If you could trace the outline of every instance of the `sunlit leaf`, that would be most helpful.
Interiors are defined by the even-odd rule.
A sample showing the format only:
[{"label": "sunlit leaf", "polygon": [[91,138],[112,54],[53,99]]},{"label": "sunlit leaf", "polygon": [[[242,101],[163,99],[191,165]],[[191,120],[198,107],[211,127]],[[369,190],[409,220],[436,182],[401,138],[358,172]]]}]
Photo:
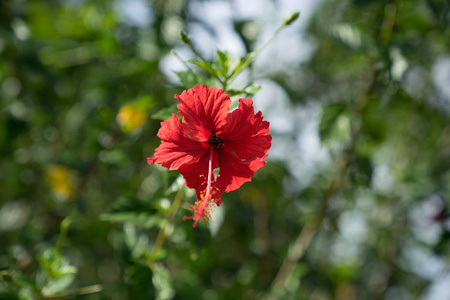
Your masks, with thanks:
[{"label": "sunlit leaf", "polygon": [[215,63],[222,76],[226,78],[230,76],[232,71],[237,65],[239,62],[239,58],[236,56],[230,53],[223,52],[219,50],[217,52],[217,60]]},{"label": "sunlit leaf", "polygon": [[42,295],[45,296],[51,296],[63,291],[69,287],[73,282],[75,280],[76,276],[75,274],[70,274],[50,280],[49,281],[43,288],[42,291]]},{"label": "sunlit leaf", "polygon": [[230,97],[238,95],[242,95],[242,97],[247,97],[251,98],[252,97],[262,89],[262,86],[259,85],[255,83],[253,83],[247,86],[242,89],[233,89],[227,90],[227,93]]},{"label": "sunlit leaf", "polygon": [[217,77],[220,75],[220,71],[218,70],[213,69],[212,64],[209,62],[200,61],[193,59],[189,59],[188,62],[197,66],[204,70],[210,74],[216,77]]},{"label": "sunlit leaf", "polygon": [[156,290],[157,300],[163,300],[172,299],[175,293],[169,271],[160,263],[155,263],[152,268],[153,273],[152,280],[154,286]]}]

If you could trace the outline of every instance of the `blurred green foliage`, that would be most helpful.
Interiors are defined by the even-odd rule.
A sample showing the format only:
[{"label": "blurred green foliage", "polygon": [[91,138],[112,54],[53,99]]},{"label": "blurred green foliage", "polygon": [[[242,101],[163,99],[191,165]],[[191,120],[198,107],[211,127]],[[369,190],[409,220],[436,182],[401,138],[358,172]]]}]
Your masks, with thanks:
[{"label": "blurred green foliage", "polygon": [[[254,20],[231,20],[248,53],[243,57],[221,51],[211,60],[203,58],[187,34],[178,35],[193,20],[188,8],[196,1],[158,0],[143,2],[150,8],[151,23],[136,24],[121,16],[120,1],[2,0],[0,6],[0,299],[251,299],[417,299],[425,296],[439,274],[448,274],[450,246],[450,156],[449,97],[434,80],[436,65],[450,54],[450,6],[446,0],[409,1],[323,0],[309,23],[307,35],[316,47],[308,61],[264,76],[286,92],[293,108],[306,109],[310,103],[322,108],[316,131],[328,159],[316,166],[311,182],[300,182],[290,168],[290,161],[302,153],[285,152],[285,160],[272,160],[238,191],[223,195],[223,203],[210,220],[195,228],[181,217],[195,200],[195,192],[183,187],[183,179],[175,172],[145,163],[160,142],[156,136],[160,122],[176,111],[174,95],[195,84],[215,85],[227,91],[233,100],[265,92],[253,81],[232,85],[236,77],[249,66],[265,44],[245,34],[243,28]],[[181,85],[170,82],[160,69],[160,63],[179,42],[192,50],[195,57],[184,62],[187,70],[177,72]],[[438,262],[438,271],[428,271],[430,258]],[[296,139],[274,133],[275,141]],[[296,16],[279,21],[286,26]]]}]

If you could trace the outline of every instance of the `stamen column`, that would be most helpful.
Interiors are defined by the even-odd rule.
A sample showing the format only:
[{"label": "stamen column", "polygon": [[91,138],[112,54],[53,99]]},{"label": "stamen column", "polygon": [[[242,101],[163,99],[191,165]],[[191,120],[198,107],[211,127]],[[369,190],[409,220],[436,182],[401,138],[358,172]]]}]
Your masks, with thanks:
[{"label": "stamen column", "polygon": [[212,183],[214,179],[215,181],[214,174],[212,165],[213,163],[213,154],[214,148],[212,145],[210,148],[210,153],[208,169],[208,174],[207,185],[205,194],[200,191],[200,199],[194,204],[196,205],[189,208],[194,212],[194,216],[189,216],[191,217],[184,216],[182,220],[193,219],[194,221],[193,227],[196,227],[198,222],[202,220],[206,221],[209,217],[210,212],[208,206],[211,199],[211,195]]}]

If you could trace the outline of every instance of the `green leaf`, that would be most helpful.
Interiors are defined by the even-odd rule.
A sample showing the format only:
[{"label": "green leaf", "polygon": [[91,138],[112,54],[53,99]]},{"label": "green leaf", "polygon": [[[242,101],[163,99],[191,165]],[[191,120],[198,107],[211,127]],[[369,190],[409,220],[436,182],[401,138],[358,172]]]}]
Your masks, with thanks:
[{"label": "green leaf", "polygon": [[213,85],[212,84],[212,81],[206,77],[188,70],[188,71],[175,72],[175,73],[179,78],[184,88],[190,88],[196,85],[205,84],[209,86]]},{"label": "green leaf", "polygon": [[147,265],[147,257],[150,255],[151,243],[146,232],[145,234],[142,230],[138,229],[135,225],[129,223],[125,223],[123,227],[124,239],[124,243],[130,252],[132,260],[138,264]]},{"label": "green leaf", "polygon": [[151,261],[154,262],[163,259],[167,254],[166,250],[162,249],[158,249],[153,251],[144,253],[145,257],[147,261]]},{"label": "green leaf", "polygon": [[256,56],[258,54],[255,52],[251,52],[243,58],[240,61],[233,70],[233,71],[229,79],[230,84],[247,66],[249,66]]},{"label": "green leaf", "polygon": [[141,300],[154,299],[155,297],[152,285],[150,280],[152,273],[148,266],[138,265],[134,264],[126,268],[125,277],[127,287],[129,291],[128,295],[130,295],[129,299],[137,300]]},{"label": "green leaf", "polygon": [[43,296],[51,296],[66,289],[75,279],[78,271],[76,267],[69,264],[67,260],[62,256],[56,248],[50,248],[45,250],[42,254],[37,257],[37,259],[41,267],[41,270],[36,278],[37,286],[41,288]]},{"label": "green leaf", "polygon": [[163,219],[158,215],[151,215],[147,213],[141,212],[142,213],[136,212],[126,212],[120,213],[105,213],[100,215],[100,220],[104,221],[124,223],[129,223],[137,225],[141,227],[150,228],[159,225]]},{"label": "green leaf", "polygon": [[262,89],[262,86],[255,83],[251,83],[253,84],[248,85],[244,90],[247,95],[251,97],[255,95],[257,93]]},{"label": "green leaf", "polygon": [[162,219],[157,212],[164,209],[159,204],[159,203],[135,197],[120,197],[112,206],[109,212],[100,215],[100,219],[104,221],[126,223],[134,224],[141,227],[150,228],[156,226],[161,223]]},{"label": "green leaf", "polygon": [[[11,277],[10,277],[16,286],[21,287],[33,290],[37,290],[36,282],[28,277],[24,275],[18,274],[19,275],[13,274],[11,274]],[[8,283],[7,279],[3,278],[1,279],[4,280]],[[2,271],[5,272],[7,271]]]},{"label": "green leaf", "polygon": [[372,162],[371,161],[368,157],[360,156],[356,156],[354,163],[354,167],[351,173],[351,177],[354,182],[360,185],[362,185],[369,186],[371,182],[373,170]]},{"label": "green leaf", "polygon": [[229,96],[243,95],[246,97],[252,97],[262,89],[262,86],[255,83],[252,83],[240,90],[229,90],[226,92],[230,95]]},{"label": "green leaf", "polygon": [[42,295],[46,297],[54,295],[64,290],[71,285],[76,277],[76,274],[70,274],[54,279],[50,280],[43,288],[42,291]]},{"label": "green leaf", "polygon": [[365,6],[372,3],[378,1],[376,0],[353,0],[353,5],[358,6]]},{"label": "green leaf", "polygon": [[63,257],[53,249],[47,249],[42,255],[37,258],[41,266],[48,274],[49,278],[58,278],[62,276],[76,274],[77,272],[77,268],[69,264],[65,258]]},{"label": "green leaf", "polygon": [[335,104],[331,104],[323,108],[322,116],[319,125],[319,134],[322,142],[327,141],[336,132],[337,128],[337,122],[339,118],[346,110],[346,106],[340,102]]},{"label": "green leaf", "polygon": [[160,263],[155,263],[152,267],[153,274],[152,281],[156,291],[156,295],[158,300],[163,300],[170,299],[174,296],[175,292],[173,286],[169,271]]},{"label": "green leaf", "polygon": [[383,110],[379,109],[372,111],[368,111],[363,114],[362,122],[363,120],[363,132],[368,136],[375,142],[379,143],[385,140],[387,133],[387,127],[386,122],[383,117]]},{"label": "green leaf", "polygon": [[139,108],[144,111],[150,109],[154,104],[154,96],[152,95],[145,95],[138,98],[134,101],[134,104]]},{"label": "green leaf", "polygon": [[175,113],[178,111],[177,106],[177,104],[173,104],[168,107],[166,107],[162,109],[156,113],[152,115],[153,120],[154,119],[163,120],[167,120],[171,118],[173,113]]},{"label": "green leaf", "polygon": [[341,24],[336,24],[332,29],[332,31],[335,37],[343,43],[343,44],[352,49],[357,49],[361,47],[362,43],[362,38],[361,33],[358,28],[359,27],[346,23],[339,23]]},{"label": "green leaf", "polygon": [[204,61],[198,61],[194,59],[191,59],[187,61],[203,69],[211,75],[217,78],[220,74],[220,71],[218,70],[213,69],[212,65],[210,62]]},{"label": "green leaf", "polygon": [[227,53],[222,52],[218,50],[217,53],[217,62],[219,69],[223,76],[227,77],[229,68],[229,63],[230,59]]},{"label": "green leaf", "polygon": [[4,270],[0,272],[0,276],[1,280],[8,282],[12,282],[13,280],[13,279],[9,273],[5,270]]},{"label": "green leaf", "polygon": [[157,211],[151,206],[156,202],[148,199],[143,199],[136,197],[126,197],[121,197],[112,205],[109,213],[138,212],[145,212],[151,214]]},{"label": "green leaf", "polygon": [[219,70],[221,74],[224,78],[228,78],[231,74],[232,71],[239,63],[240,62],[238,57],[232,54],[223,52],[219,50],[217,52],[217,59],[215,63],[217,65],[217,69]]}]

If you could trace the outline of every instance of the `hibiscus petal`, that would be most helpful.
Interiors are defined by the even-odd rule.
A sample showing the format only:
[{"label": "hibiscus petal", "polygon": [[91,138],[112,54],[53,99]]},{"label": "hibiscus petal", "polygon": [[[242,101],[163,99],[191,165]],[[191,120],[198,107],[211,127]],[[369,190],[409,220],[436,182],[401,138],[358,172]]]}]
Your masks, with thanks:
[{"label": "hibiscus petal", "polygon": [[255,115],[251,99],[239,99],[239,107],[228,115],[225,122],[217,134],[220,136],[227,148],[234,152],[239,158],[247,161],[251,161],[263,158],[271,146],[271,142],[272,138],[269,134],[269,122],[263,121],[263,117],[260,111]]},{"label": "hibiscus petal", "polygon": [[180,104],[178,104],[179,114],[184,117],[182,123],[186,133],[194,139],[200,141],[208,141],[212,132],[216,130],[224,121],[229,111],[229,106],[231,101],[228,95],[222,90],[215,87],[206,88],[208,87],[203,84],[200,86],[194,86],[193,88],[183,91],[181,95],[174,95],[179,100]]},{"label": "hibiscus petal", "polygon": [[265,155],[261,158],[257,158],[251,161],[242,160],[235,154],[226,147],[221,147],[219,150],[219,159],[220,171],[218,176],[217,181],[219,187],[222,192],[229,192],[238,189],[243,183],[251,181],[251,177],[253,176],[254,172],[266,164],[265,159],[268,155]]},{"label": "hibiscus petal", "polygon": [[172,118],[161,123],[161,127],[158,132],[157,136],[162,140],[160,146],[155,151],[154,158],[147,158],[147,162],[150,164],[152,163],[159,164],[171,170],[176,170],[185,164],[189,164],[196,163],[207,151],[211,147],[206,143],[201,143],[187,137],[177,115],[172,114]]}]

